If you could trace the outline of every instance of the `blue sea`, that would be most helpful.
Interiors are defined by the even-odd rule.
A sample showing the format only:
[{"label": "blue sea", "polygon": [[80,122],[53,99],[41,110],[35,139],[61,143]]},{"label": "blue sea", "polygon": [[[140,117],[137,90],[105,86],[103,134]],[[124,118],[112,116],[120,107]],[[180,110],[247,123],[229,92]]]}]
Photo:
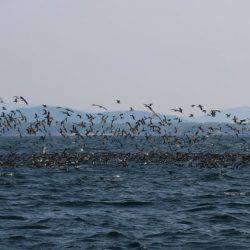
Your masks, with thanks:
[{"label": "blue sea", "polygon": [[[205,168],[180,166],[179,164],[148,164],[130,163],[126,166],[118,164],[86,164],[76,167],[61,168],[53,167],[35,168],[31,166],[1,166],[0,171],[0,249],[250,249],[250,165],[238,168],[228,167]],[[30,140],[16,143],[15,139],[3,138],[1,142],[1,154],[5,155],[12,144],[12,150],[21,153],[30,153],[36,150],[30,146]],[[234,150],[238,152],[240,148],[236,142],[224,139],[224,145],[220,150]],[[88,145],[88,150],[98,150],[97,144],[92,141]],[[248,154],[248,144],[244,153]],[[130,150],[125,146],[124,150]]]}]

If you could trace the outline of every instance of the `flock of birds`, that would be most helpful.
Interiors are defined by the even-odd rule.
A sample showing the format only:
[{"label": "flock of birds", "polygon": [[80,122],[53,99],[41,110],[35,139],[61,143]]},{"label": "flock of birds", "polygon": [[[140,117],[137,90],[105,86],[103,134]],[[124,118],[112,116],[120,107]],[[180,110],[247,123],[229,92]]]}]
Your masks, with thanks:
[{"label": "flock of birds", "polygon": [[[67,155],[67,150],[62,151],[66,162],[79,164],[79,162],[91,160],[91,156],[96,161],[96,156],[91,153],[87,153],[87,145],[86,141],[90,138],[98,138],[102,150],[109,142],[115,144],[118,148],[123,149],[127,141],[132,142],[137,152],[136,155],[144,162],[150,162],[150,159],[162,157],[157,154],[165,155],[166,160],[170,158],[174,155],[176,160],[182,160],[187,157],[187,153],[192,154],[191,149],[197,147],[214,136],[218,135],[222,136],[227,134],[235,137],[239,139],[244,150],[249,147],[249,140],[239,135],[250,132],[248,119],[241,119],[232,114],[226,113],[224,115],[230,122],[223,124],[192,124],[188,126],[181,126],[183,119],[184,109],[181,107],[170,109],[178,115],[171,117],[159,114],[155,111],[153,103],[143,104],[147,111],[142,117],[137,117],[134,107],[129,107],[129,114],[125,117],[125,112],[119,112],[110,116],[108,110],[105,106],[98,104],[92,104],[93,107],[100,109],[100,112],[83,114],[68,108],[56,107],[56,109],[63,117],[59,121],[51,111],[50,107],[45,104],[41,106],[40,112],[35,113],[33,119],[28,118],[26,114],[22,108],[13,109],[9,109],[8,104],[0,97],[1,112],[0,119],[0,136],[9,135],[16,135],[22,138],[32,136],[36,138],[35,143],[43,145],[42,155],[34,156],[30,159],[33,165],[37,162],[43,164],[46,157],[50,159],[50,166],[54,155],[48,153],[48,149],[47,140],[55,135],[59,135],[64,138],[70,138],[74,143],[79,142],[80,148],[79,152]],[[112,152],[106,147],[106,152],[98,159],[110,159],[117,158],[118,162],[126,163],[129,157],[134,157],[131,153],[123,155]],[[215,117],[223,111],[217,109],[207,110],[202,104],[191,105],[191,108],[196,109],[208,116]],[[14,164],[15,160],[12,152],[7,159],[0,155],[0,165]],[[29,105],[28,101],[22,96],[13,96],[13,102],[17,104]],[[61,162],[62,157],[57,156],[52,162]],[[15,155],[16,163],[22,161],[22,157]],[[186,115],[190,118],[194,117],[197,111]],[[217,158],[212,153],[208,163]],[[121,100],[114,100],[117,105],[121,105]],[[232,154],[229,158],[235,159],[240,158]],[[187,152],[178,152],[176,151],[187,148]],[[163,152],[164,147],[168,149],[168,152]],[[73,161],[72,154],[74,159],[79,160]],[[247,157],[238,155],[242,158]],[[35,161],[34,157],[38,157]],[[53,146],[50,141],[50,146]],[[169,150],[172,156],[169,155]]]}]

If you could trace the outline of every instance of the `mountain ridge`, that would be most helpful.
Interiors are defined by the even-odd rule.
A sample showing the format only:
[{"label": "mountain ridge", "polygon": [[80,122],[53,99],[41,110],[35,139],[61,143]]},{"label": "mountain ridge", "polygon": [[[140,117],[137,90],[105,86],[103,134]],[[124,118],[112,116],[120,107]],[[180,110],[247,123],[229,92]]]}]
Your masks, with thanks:
[{"label": "mountain ridge", "polygon": [[[144,110],[128,110],[114,111],[110,110],[106,111],[105,110],[95,111],[76,110],[71,108],[51,106],[47,106],[47,110],[50,112],[54,119],[60,121],[65,119],[66,116],[69,122],[79,122],[81,118],[81,121],[87,122],[88,120],[87,115],[90,114],[95,117],[95,122],[101,121],[100,115],[108,116],[107,120],[110,121],[115,117],[118,118],[114,121],[117,123],[121,123],[132,122],[136,120],[151,116],[153,119],[157,118],[152,112]],[[233,123],[233,117],[235,116],[241,119],[247,119],[247,121],[250,121],[250,106],[242,106],[240,107],[230,108],[226,109],[222,109],[221,112],[217,113],[215,117],[208,116],[207,114],[199,116],[195,116],[191,118],[187,116],[182,115],[182,116],[167,114],[158,113],[159,117],[168,119],[172,119],[181,118],[183,122],[196,123]],[[35,114],[37,114],[39,119],[43,117],[43,106],[34,106],[32,107],[23,107],[18,109],[26,116],[28,121],[33,121],[35,118]],[[66,113],[62,112],[67,112],[71,115],[67,117]],[[230,114],[230,117],[227,118],[226,114]]]}]

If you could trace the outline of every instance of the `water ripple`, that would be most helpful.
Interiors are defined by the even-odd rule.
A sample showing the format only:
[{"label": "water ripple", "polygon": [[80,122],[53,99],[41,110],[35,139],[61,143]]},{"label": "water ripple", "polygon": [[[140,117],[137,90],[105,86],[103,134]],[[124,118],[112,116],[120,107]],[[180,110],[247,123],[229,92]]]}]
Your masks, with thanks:
[{"label": "water ripple", "polygon": [[0,176],[0,235],[1,239],[0,249],[24,249],[151,249],[250,249],[250,243],[250,184],[250,169],[238,170],[234,172],[225,170],[221,171],[204,169],[184,168],[165,165],[151,166],[127,166],[126,168],[117,166],[82,166],[78,170],[72,169],[68,171],[51,169],[51,170],[23,168],[5,169],[5,173],[13,173],[13,176],[5,175]]}]

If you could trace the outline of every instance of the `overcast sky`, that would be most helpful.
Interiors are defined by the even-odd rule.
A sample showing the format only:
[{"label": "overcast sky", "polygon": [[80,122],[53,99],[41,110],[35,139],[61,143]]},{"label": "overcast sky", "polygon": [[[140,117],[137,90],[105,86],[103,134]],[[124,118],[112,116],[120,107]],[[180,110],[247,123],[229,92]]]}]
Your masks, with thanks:
[{"label": "overcast sky", "polygon": [[27,97],[33,105],[45,103],[52,105],[62,105],[80,109],[89,109],[92,103],[99,103],[115,109],[114,99],[121,98],[122,104],[118,109],[125,109],[131,105],[141,108],[141,103],[153,102],[159,111],[164,112],[170,108],[182,105],[186,106],[195,103],[201,103],[214,107],[250,106],[250,0],[244,0],[140,0],[21,0],[0,0],[0,96],[8,98],[14,95],[22,95]]}]

